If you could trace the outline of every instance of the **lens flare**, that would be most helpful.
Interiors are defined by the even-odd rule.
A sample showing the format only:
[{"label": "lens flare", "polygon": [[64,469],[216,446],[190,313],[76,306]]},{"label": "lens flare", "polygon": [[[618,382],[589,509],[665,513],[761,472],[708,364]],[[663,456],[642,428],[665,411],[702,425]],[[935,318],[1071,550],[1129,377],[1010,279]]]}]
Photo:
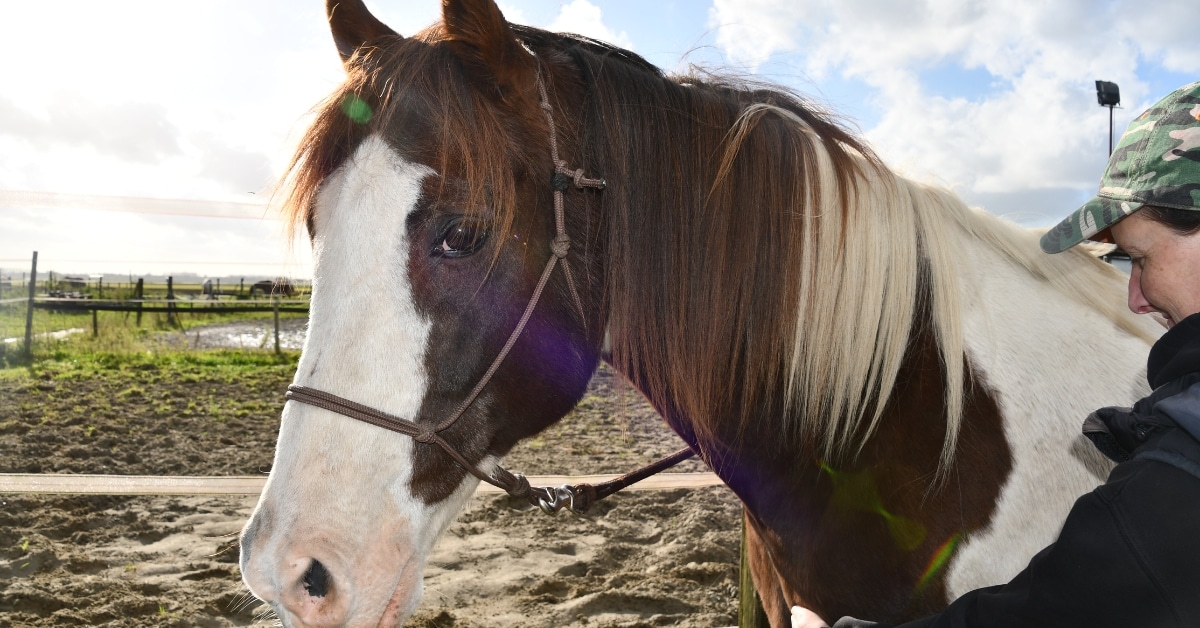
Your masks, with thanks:
[{"label": "lens flare", "polygon": [[358,96],[354,94],[347,94],[344,98],[341,104],[342,111],[354,122],[360,124],[365,124],[370,121],[373,116],[373,111],[369,104],[368,104]]},{"label": "lens flare", "polygon": [[953,554],[961,538],[961,534],[955,534],[938,547],[922,575],[917,584],[917,590],[923,589],[933,577],[943,569]]},{"label": "lens flare", "polygon": [[820,469],[830,477],[833,484],[833,503],[844,509],[865,511],[875,513],[884,519],[893,542],[903,551],[909,552],[913,551],[922,544],[926,536],[926,530],[920,522],[891,512],[883,505],[875,479],[869,470],[858,472],[843,472],[834,469],[824,462],[820,462]]}]

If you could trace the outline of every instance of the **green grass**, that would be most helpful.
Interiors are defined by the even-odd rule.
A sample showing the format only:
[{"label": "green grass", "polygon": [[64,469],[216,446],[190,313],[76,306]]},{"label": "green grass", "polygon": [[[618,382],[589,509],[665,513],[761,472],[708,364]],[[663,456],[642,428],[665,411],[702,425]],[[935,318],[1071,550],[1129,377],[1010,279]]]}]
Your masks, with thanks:
[{"label": "green grass", "polygon": [[[116,359],[111,357],[85,357],[92,353],[101,356],[217,354],[222,352],[169,348],[156,339],[159,332],[186,330],[197,326],[244,321],[271,321],[271,316],[253,312],[231,313],[184,312],[174,317],[173,326],[165,313],[144,313],[139,326],[136,314],[131,312],[97,312],[95,332],[91,313],[63,313],[35,308],[33,322],[33,361],[69,359],[79,361]],[[31,364],[22,352],[25,329],[25,305],[0,307],[0,338],[17,338],[17,342],[0,344],[0,369]],[[61,339],[46,338],[45,334],[70,329],[84,330]],[[231,356],[260,354],[264,351],[227,351]],[[280,319],[304,318],[303,313],[280,313]],[[223,362],[240,359],[231,357],[217,360]]]},{"label": "green grass", "polygon": [[143,398],[148,395],[146,386],[165,376],[185,381],[201,375],[210,379],[235,380],[248,371],[277,367],[294,368],[300,355],[298,351],[283,351],[279,356],[270,351],[169,349],[141,352],[92,351],[81,345],[87,343],[61,342],[50,351],[36,352],[32,361],[0,370],[0,378],[32,375],[36,378],[51,378],[62,381],[93,378],[112,371],[143,371],[145,376],[139,384],[130,385],[116,392],[117,399]]}]

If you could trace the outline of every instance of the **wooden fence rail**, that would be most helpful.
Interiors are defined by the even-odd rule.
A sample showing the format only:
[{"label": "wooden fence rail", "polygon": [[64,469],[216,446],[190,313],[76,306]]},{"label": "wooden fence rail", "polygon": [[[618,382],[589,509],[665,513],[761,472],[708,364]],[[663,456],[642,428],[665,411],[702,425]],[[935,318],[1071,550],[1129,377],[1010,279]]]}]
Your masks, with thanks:
[{"label": "wooden fence rail", "polygon": [[[259,495],[266,481],[266,476],[138,476],[70,474],[0,474],[0,494],[86,494],[109,495]],[[667,473],[648,478],[631,486],[627,490],[641,491],[697,488],[722,485],[721,480],[711,472]],[[532,476],[528,478],[533,486],[555,486],[584,483],[597,484],[619,476],[614,475],[548,476]],[[481,482],[475,494],[491,494],[502,493],[501,489]]]},{"label": "wooden fence rail", "polygon": [[172,300],[156,299],[126,300],[118,301],[108,300],[37,297],[34,301],[34,308],[61,311],[91,311],[203,313],[271,312],[277,309],[281,312],[307,313],[309,309],[307,300],[280,300],[264,299],[257,303],[242,301],[224,302],[216,300]]}]

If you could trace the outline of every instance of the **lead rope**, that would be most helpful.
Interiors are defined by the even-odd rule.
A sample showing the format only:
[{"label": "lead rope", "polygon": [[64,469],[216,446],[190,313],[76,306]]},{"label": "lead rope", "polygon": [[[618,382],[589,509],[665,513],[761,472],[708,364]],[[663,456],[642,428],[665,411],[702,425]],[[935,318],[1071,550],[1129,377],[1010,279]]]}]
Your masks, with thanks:
[{"label": "lead rope", "polygon": [[584,483],[557,487],[532,487],[525,475],[510,472],[497,464],[490,476],[468,461],[440,435],[463,415],[490,381],[528,323],[556,265],[561,261],[571,296],[581,323],[586,325],[585,311],[566,257],[571,243],[565,227],[564,193],[572,182],[578,188],[605,189],[605,180],[585,177],[582,168],[572,171],[559,156],[556,127],[540,71],[536,77],[540,100],[539,105],[546,117],[550,133],[551,158],[555,166],[551,179],[553,192],[556,234],[551,246],[552,253],[519,321],[503,347],[474,388],[445,420],[432,427],[394,416],[330,393],[308,387],[292,385],[287,388],[286,399],[314,406],[408,436],[421,443],[436,445],[475,477],[504,491],[514,497],[523,498],[550,514],[565,507],[576,513],[584,513],[597,501],[693,456],[694,452],[686,447],[643,468],[596,485]]}]

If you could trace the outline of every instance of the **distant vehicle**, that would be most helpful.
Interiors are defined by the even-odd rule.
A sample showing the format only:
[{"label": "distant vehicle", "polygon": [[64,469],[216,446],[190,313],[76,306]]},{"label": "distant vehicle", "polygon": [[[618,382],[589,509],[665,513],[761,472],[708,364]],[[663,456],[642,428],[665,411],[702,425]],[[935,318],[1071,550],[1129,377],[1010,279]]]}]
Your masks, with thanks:
[{"label": "distant vehicle", "polygon": [[296,294],[295,289],[288,278],[279,277],[273,280],[263,280],[255,283],[251,286],[250,293],[251,297],[285,296],[290,297]]},{"label": "distant vehicle", "polygon": [[73,276],[63,276],[59,282],[60,289],[66,289],[79,290],[86,289],[88,285],[87,279],[83,277]]}]

